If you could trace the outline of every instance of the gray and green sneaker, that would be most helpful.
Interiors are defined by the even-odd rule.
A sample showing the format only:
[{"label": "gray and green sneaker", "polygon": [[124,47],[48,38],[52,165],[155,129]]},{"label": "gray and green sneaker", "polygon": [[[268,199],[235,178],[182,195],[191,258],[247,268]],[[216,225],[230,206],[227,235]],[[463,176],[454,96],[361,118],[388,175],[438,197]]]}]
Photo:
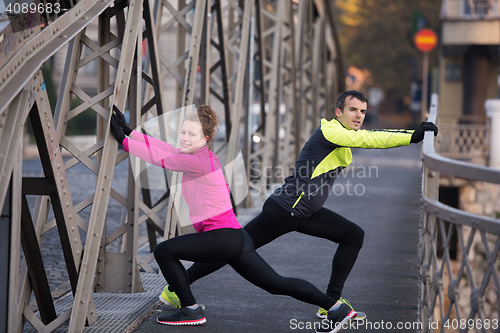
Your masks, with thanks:
[{"label": "gray and green sneaker", "polygon": [[[318,318],[323,319],[327,319],[328,317],[328,310],[325,309],[320,307],[318,310],[317,314],[316,314]],[[358,320],[363,320],[366,318],[366,314],[364,312],[356,311],[357,312],[357,316],[353,319]],[[354,310],[349,301],[341,297],[338,301],[339,302],[347,305],[353,310]]]},{"label": "gray and green sneaker", "polygon": [[165,304],[169,306],[174,308],[179,309],[181,308],[180,301],[178,297],[175,292],[169,290],[169,285],[166,285],[164,288],[162,293],[159,297],[160,300]]},{"label": "gray and green sneaker", "polygon": [[328,322],[322,322],[321,327],[315,329],[316,333],[339,333],[342,329],[346,328],[350,321],[356,316],[356,312],[350,308],[347,304],[342,303],[334,310],[330,310],[328,314]]},{"label": "gray and green sneaker", "polygon": [[[165,304],[176,309],[180,309],[181,307],[180,301],[178,297],[175,292],[169,290],[169,285],[166,285],[163,290],[161,295],[159,297],[160,300]],[[202,308],[200,309],[205,310],[205,306],[202,304],[197,304]]]}]

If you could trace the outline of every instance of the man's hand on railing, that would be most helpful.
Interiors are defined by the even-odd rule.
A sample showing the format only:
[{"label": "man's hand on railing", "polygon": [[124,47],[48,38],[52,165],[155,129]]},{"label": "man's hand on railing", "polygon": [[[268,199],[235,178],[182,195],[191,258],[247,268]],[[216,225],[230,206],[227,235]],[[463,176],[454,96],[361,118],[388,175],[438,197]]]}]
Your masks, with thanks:
[{"label": "man's hand on railing", "polygon": [[412,135],[410,143],[417,143],[423,140],[424,138],[425,131],[433,131],[435,136],[438,134],[438,129],[434,123],[430,122],[422,122],[419,128]]}]

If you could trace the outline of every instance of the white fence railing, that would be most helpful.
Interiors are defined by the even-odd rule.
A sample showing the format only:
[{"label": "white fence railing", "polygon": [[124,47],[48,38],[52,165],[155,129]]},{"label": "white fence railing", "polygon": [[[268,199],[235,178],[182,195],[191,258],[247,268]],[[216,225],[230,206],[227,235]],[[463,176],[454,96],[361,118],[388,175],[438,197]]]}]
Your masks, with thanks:
[{"label": "white fence railing", "polygon": [[[453,208],[438,201],[440,173],[468,180],[500,185],[500,170],[453,160],[440,155],[435,152],[433,133],[429,132],[425,136],[423,147],[422,198],[422,216],[420,228],[420,246],[419,250],[420,276],[419,318],[422,325],[421,332],[500,332],[499,311],[500,287],[500,220],[493,218],[469,213],[462,210]],[[437,95],[433,94],[432,99],[429,121],[435,122],[437,115]]]},{"label": "white fence railing", "polygon": [[489,125],[463,124],[439,124],[440,137],[436,145],[436,150],[438,154],[449,158],[463,160],[477,164],[481,164],[486,165],[488,155]]}]

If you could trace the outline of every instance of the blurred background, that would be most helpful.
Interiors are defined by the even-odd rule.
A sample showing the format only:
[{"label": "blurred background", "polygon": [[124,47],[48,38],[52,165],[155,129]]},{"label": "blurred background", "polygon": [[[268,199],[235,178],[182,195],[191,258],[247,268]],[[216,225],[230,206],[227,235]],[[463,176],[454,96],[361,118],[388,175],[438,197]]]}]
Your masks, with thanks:
[{"label": "blurred background", "polygon": [[[370,103],[365,128],[382,127],[400,127],[413,128],[420,123],[420,117],[424,74],[422,69],[423,53],[416,48],[414,40],[416,33],[423,28],[431,28],[438,37],[438,45],[429,53],[428,82],[426,96],[430,98],[431,93],[440,92],[441,122],[459,124],[485,124],[486,118],[484,103],[487,99],[497,96],[498,56],[498,0],[445,0],[441,1],[423,0],[392,1],[388,0],[333,0],[332,4],[345,77],[345,90],[354,89],[362,91],[369,97]],[[43,65],[43,73],[52,109],[56,104],[58,85],[62,76],[67,49],[63,47]],[[68,124],[67,135],[95,135],[96,125],[95,114],[89,108]],[[79,74],[79,85],[90,97],[98,93],[94,78],[97,74],[97,59],[83,66]],[[162,37],[160,51],[166,59],[176,59],[176,48],[172,46],[176,32],[173,25]],[[176,90],[174,81],[166,78],[166,89]],[[80,99],[73,98],[71,110],[82,103]],[[89,25],[87,32],[97,29],[97,25]],[[83,55],[92,53],[89,48],[83,48]],[[172,102],[168,109],[176,108]]]}]

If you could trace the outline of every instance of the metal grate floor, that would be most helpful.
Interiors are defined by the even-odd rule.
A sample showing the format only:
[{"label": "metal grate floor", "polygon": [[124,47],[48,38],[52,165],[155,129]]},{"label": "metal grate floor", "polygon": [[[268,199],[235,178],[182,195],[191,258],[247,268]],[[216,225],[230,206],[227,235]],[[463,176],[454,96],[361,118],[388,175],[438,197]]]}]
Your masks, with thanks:
[{"label": "metal grate floor", "polygon": [[[132,294],[98,293],[94,293],[94,299],[98,315],[98,318],[94,324],[85,328],[84,332],[125,332],[133,330],[144,318],[151,310],[157,306],[159,302],[158,297],[165,285],[165,280],[162,275],[151,273],[141,273],[141,278],[145,292]],[[60,315],[72,307],[73,303],[73,298],[70,292],[68,295],[60,299],[55,305],[57,314]],[[69,319],[68,321],[52,332],[68,332]],[[26,322],[23,332],[37,332],[35,328]]]}]

